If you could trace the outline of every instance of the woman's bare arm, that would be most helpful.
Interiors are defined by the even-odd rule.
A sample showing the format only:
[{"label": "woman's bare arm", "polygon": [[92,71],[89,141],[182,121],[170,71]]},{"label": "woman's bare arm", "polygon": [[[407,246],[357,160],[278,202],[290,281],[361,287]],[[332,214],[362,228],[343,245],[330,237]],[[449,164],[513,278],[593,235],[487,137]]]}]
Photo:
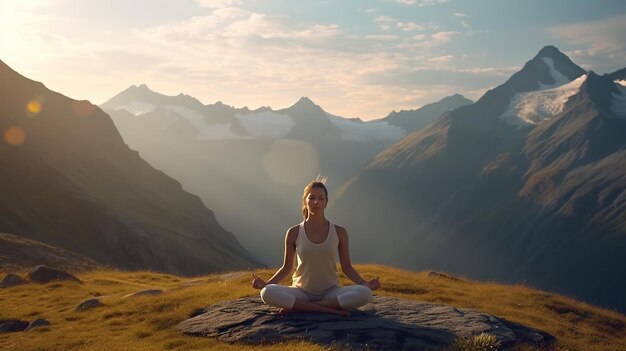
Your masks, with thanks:
[{"label": "woman's bare arm", "polygon": [[378,289],[380,286],[379,278],[377,277],[371,280],[372,281],[367,281],[361,277],[359,273],[356,271],[352,265],[349,252],[349,244],[347,231],[344,227],[336,226],[337,233],[339,238],[339,256],[340,262],[343,274],[356,284],[365,285],[369,287],[373,290]]}]

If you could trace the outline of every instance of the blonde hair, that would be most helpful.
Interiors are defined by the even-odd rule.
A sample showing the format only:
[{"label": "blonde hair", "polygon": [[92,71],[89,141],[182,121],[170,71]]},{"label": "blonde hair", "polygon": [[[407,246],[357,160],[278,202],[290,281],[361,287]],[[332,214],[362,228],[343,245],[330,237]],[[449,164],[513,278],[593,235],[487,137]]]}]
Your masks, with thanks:
[{"label": "blonde hair", "polygon": [[308,183],[304,189],[302,197],[302,209],[301,209],[303,217],[306,220],[308,216],[308,210],[306,206],[306,199],[308,195],[313,188],[320,188],[324,190],[327,200],[328,198],[328,191],[325,185],[326,181],[327,181],[327,177],[319,175],[309,183]]}]

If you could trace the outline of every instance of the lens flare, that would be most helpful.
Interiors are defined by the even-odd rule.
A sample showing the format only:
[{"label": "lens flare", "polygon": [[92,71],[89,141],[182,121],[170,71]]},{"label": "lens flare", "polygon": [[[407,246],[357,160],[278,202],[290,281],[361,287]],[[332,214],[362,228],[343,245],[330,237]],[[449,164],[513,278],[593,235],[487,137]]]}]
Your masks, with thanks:
[{"label": "lens flare", "polygon": [[25,133],[23,129],[19,127],[14,126],[7,129],[4,133],[4,139],[7,144],[16,146],[20,145],[24,142],[25,138]]},{"label": "lens flare", "polygon": [[319,172],[319,158],[316,149],[310,144],[303,141],[282,139],[273,143],[264,158],[263,163],[264,170],[275,183],[286,185],[298,185],[305,184]]},{"label": "lens flare", "polygon": [[27,116],[32,117],[34,117],[40,113],[42,108],[41,102],[39,100],[33,99],[28,102],[26,106],[26,112]]}]

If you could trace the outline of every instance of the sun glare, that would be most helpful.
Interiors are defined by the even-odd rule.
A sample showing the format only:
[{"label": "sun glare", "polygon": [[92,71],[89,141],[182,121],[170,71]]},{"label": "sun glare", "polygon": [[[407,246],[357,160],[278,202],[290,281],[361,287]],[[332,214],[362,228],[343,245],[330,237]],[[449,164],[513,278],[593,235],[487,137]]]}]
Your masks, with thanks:
[{"label": "sun glare", "polygon": [[20,145],[24,142],[25,138],[25,133],[23,129],[19,127],[14,126],[7,129],[4,133],[4,139],[7,144],[16,146]]},{"label": "sun glare", "polygon": [[30,117],[34,117],[40,113],[42,108],[41,103],[37,100],[32,100],[27,103],[26,110],[28,116]]}]

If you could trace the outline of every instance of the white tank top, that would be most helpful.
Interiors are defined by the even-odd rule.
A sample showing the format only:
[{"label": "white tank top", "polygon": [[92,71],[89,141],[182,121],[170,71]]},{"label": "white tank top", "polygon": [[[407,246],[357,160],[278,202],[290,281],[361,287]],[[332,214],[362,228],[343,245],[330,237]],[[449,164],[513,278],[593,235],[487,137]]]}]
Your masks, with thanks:
[{"label": "white tank top", "polygon": [[311,242],[306,234],[304,227],[304,221],[299,226],[298,236],[296,242],[296,248],[297,266],[292,278],[292,285],[312,294],[320,294],[332,287],[338,285],[338,277],[336,271],[336,263],[335,258],[338,252],[339,241],[336,230],[335,225],[329,222],[329,231],[324,242],[318,244]]}]

